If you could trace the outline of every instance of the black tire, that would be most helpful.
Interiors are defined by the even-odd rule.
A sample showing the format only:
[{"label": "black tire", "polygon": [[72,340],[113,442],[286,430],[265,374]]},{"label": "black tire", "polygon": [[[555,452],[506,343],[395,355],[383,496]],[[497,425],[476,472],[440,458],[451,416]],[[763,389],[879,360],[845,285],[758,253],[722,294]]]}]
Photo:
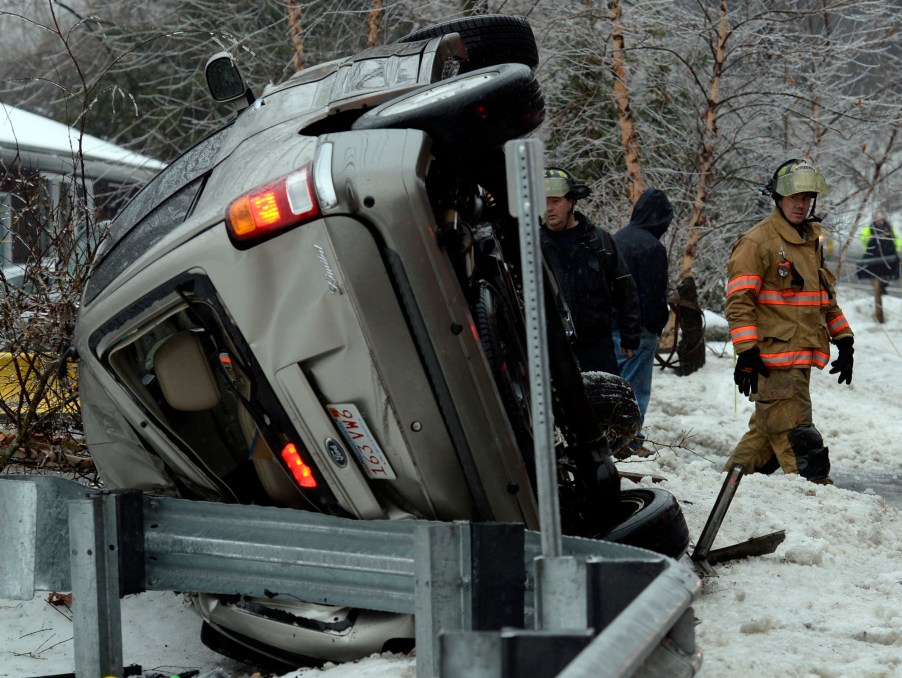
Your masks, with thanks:
[{"label": "black tire", "polygon": [[674,558],[680,558],[686,551],[689,544],[689,532],[681,507],[675,497],[667,491],[657,488],[635,488],[621,491],[619,504],[621,513],[615,526],[600,538],[608,541],[643,548]]},{"label": "black tire", "polygon": [[369,111],[356,120],[352,126],[353,130],[382,129],[418,129],[430,134],[438,154],[447,153],[460,157],[480,155],[490,149],[500,147],[508,140],[528,134],[540,124],[544,117],[544,103],[539,85],[531,71],[525,66],[518,64],[501,64],[437,82],[393,99]]},{"label": "black tire", "polygon": [[527,356],[523,341],[517,334],[517,325],[512,309],[500,305],[497,292],[485,281],[481,279],[478,283],[477,294],[472,310],[477,331],[496,383],[500,396],[531,479],[534,484],[535,465],[533,453],[533,441],[531,421],[531,406]]},{"label": "black tire", "polygon": [[501,63],[518,63],[523,64],[534,70],[539,63],[537,46],[533,32],[528,22],[521,17],[496,14],[491,14],[451,20],[413,31],[396,42],[411,42],[438,37],[452,33],[459,33],[468,53],[468,60],[460,69],[464,73]]},{"label": "black tire", "polygon": [[233,632],[226,634],[204,620],[201,629],[201,641],[204,646],[211,650],[231,659],[248,665],[260,670],[274,673],[278,675],[294,670],[300,667],[316,667],[321,666],[326,662],[312,658],[279,651],[256,640]]},{"label": "black tire", "polygon": [[634,439],[641,426],[641,413],[633,391],[629,383],[620,376],[602,372],[582,373],[584,386],[592,407],[593,412],[601,430],[616,455],[616,446],[624,441],[628,442]]}]

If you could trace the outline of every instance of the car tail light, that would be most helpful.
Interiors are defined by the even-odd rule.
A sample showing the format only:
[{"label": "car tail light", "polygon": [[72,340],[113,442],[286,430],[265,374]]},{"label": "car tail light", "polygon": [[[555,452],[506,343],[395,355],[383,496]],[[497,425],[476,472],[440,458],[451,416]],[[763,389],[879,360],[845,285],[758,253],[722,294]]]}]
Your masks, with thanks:
[{"label": "car tail light", "polygon": [[236,242],[247,243],[266,238],[320,216],[320,210],[316,197],[312,175],[312,168],[310,164],[272,183],[255,189],[239,197],[230,204],[226,218],[226,225],[231,238]]},{"label": "car tail light", "polygon": [[283,448],[281,452],[281,457],[285,461],[295,480],[301,487],[308,488],[315,488],[317,483],[312,470],[302,459],[296,447],[293,443],[288,443]]}]

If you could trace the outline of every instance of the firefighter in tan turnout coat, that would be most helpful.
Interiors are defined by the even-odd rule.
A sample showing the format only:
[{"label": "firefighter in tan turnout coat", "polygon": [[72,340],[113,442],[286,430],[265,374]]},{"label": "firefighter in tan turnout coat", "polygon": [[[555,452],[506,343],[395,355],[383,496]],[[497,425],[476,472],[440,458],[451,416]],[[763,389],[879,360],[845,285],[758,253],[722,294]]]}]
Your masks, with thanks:
[{"label": "firefighter in tan turnout coat", "polygon": [[853,333],[835,297],[835,278],[825,267],[818,220],[813,217],[817,194],[827,195],[826,179],[805,159],[792,159],[779,167],[764,190],[776,201],[773,212],[738,239],[729,258],[726,312],[737,360],[733,378],[740,392],[756,403],[748,429],[731,454],[724,471],[740,462],[745,472],[773,472],[779,465],[785,473],[799,473],[813,482],[830,483],[828,450],[813,423],[809,384],[811,367],[822,369],[829,361],[831,340],[836,346],[839,354],[829,373],[839,373],[838,382],[851,384],[853,361]]}]

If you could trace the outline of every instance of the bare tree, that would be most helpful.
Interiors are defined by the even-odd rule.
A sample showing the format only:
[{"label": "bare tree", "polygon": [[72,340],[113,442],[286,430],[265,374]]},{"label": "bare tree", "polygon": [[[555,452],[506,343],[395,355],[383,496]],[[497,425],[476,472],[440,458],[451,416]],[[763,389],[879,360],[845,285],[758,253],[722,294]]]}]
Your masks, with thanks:
[{"label": "bare tree", "polygon": [[367,35],[367,47],[373,47],[379,44],[379,35],[381,31],[384,6],[382,0],[372,0],[372,5],[367,17],[367,24],[368,28]]},{"label": "bare tree", "polygon": [[[2,358],[0,392],[0,409],[7,423],[14,426],[16,433],[0,450],[0,468],[4,467],[14,454],[29,450],[36,439],[46,439],[64,429],[78,426],[79,418],[75,373],[67,351],[90,261],[105,236],[105,223],[99,223],[98,189],[88,177],[84,145],[91,107],[102,87],[103,73],[92,78],[78,60],[79,32],[86,22],[80,18],[73,26],[63,22],[51,3],[46,16],[39,18],[16,16],[18,20],[56,39],[57,71],[70,79],[50,82],[39,80],[38,85],[52,84],[71,113],[76,127],[68,148],[53,151],[58,155],[54,171],[30,163],[22,150],[5,148],[0,169],[0,186],[9,205],[8,251],[16,264],[0,271],[0,289]],[[2,114],[11,116],[5,107]]]},{"label": "bare tree", "polygon": [[[629,97],[645,182],[665,189],[675,205],[677,219],[668,235],[671,257],[684,265],[672,268],[681,278],[691,271],[699,282],[703,305],[716,309],[722,304],[725,263],[732,242],[773,204],[757,192],[777,165],[790,157],[808,155],[822,167],[831,185],[831,197],[818,206],[832,238],[848,238],[855,227],[857,205],[898,193],[899,152],[892,129],[899,124],[900,94],[878,77],[898,67],[898,47],[892,48],[898,9],[883,2],[832,0],[793,3],[791,8],[762,0],[715,4],[685,0],[654,0],[629,6],[621,15],[626,61],[630,65]],[[616,97],[611,69],[618,59],[614,21],[587,3],[569,3],[556,13],[541,8],[533,14],[550,28],[537,28],[537,36],[566,35],[566,40],[544,41],[546,96],[550,103],[545,133],[551,155],[594,179],[597,198],[588,205],[599,222],[615,229],[625,222],[631,205],[620,199],[627,162],[615,140]]]},{"label": "bare tree", "polygon": [[[225,121],[233,111],[210,106],[202,79],[203,64],[212,53],[226,48],[236,55],[254,92],[292,76],[297,70],[393,40],[423,25],[470,14],[501,12],[528,16],[539,44],[548,121],[539,132],[546,143],[549,162],[564,165],[592,184],[595,193],[583,206],[595,221],[615,230],[627,221],[638,188],[652,185],[666,190],[677,214],[667,237],[675,283],[691,273],[698,282],[702,306],[718,309],[723,302],[725,262],[734,239],[773,205],[758,192],[776,166],[790,157],[808,155],[823,169],[831,188],[830,198],[819,203],[830,253],[841,256],[851,249],[859,223],[877,206],[890,210],[901,208],[899,131],[901,94],[893,78],[900,68],[899,0],[801,0],[790,4],[761,0],[707,2],[703,0],[649,0],[633,4],[540,0],[409,0],[360,2],[356,0],[240,0],[225,7],[214,0],[81,1],[55,17],[73,60],[53,44],[55,32],[47,11],[25,31],[21,16],[15,26],[33,48],[0,64],[8,92],[76,124],[83,111],[61,82],[83,82],[92,87],[86,131],[98,120],[114,139],[165,161]],[[50,2],[26,5],[46,11]]]},{"label": "bare tree", "polygon": [[639,146],[634,117],[630,106],[628,76],[625,55],[625,39],[622,21],[622,10],[619,0],[610,0],[608,4],[611,12],[611,20],[613,25],[612,38],[614,45],[610,67],[613,78],[613,90],[626,168],[627,196],[631,203],[635,204],[644,189]]},{"label": "bare tree", "polygon": [[302,17],[303,9],[296,0],[288,0],[287,10],[288,14],[289,31],[294,53],[292,64],[295,70],[299,71],[305,68],[307,64],[305,55],[304,44],[304,34]]}]

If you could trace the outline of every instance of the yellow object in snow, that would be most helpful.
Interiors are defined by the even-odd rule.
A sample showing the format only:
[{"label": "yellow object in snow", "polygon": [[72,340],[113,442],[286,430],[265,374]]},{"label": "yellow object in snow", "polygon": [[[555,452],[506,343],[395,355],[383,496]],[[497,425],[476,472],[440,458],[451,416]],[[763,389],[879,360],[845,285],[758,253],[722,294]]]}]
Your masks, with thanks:
[{"label": "yellow object in snow", "polygon": [[[39,354],[0,352],[0,397],[7,407],[17,410],[24,399],[23,411],[29,408],[28,404],[36,397],[41,395],[35,410],[41,413],[60,408],[73,412],[77,412],[77,363],[70,360],[67,366],[67,378],[61,382],[56,373],[55,361],[48,357]],[[47,383],[42,394],[38,394],[42,383]],[[45,378],[45,374],[48,369],[54,372]]]}]

